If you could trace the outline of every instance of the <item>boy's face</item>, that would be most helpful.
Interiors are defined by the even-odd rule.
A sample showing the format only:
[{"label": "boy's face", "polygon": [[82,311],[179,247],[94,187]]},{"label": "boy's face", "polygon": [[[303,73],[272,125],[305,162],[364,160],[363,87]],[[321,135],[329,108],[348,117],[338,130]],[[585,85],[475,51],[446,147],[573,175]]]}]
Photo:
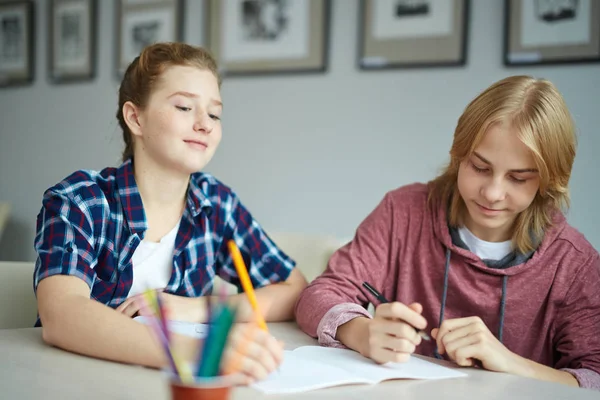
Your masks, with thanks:
[{"label": "boy's face", "polygon": [[458,176],[458,190],[465,203],[468,212],[464,219],[466,227],[475,235],[482,240],[495,242],[509,240],[512,235],[512,228],[516,217],[532,203],[540,187],[539,174],[531,152],[519,139],[515,131],[507,125],[496,124],[489,129],[478,146],[470,157],[460,164]]}]

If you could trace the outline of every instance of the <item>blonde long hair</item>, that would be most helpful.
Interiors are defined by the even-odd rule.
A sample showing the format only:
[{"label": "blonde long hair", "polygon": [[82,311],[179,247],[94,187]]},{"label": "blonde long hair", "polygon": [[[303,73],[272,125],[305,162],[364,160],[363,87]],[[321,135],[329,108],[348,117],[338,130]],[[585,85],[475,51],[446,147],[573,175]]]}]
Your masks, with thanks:
[{"label": "blonde long hair", "polygon": [[549,81],[528,76],[512,76],[496,82],[472,100],[458,120],[450,153],[450,161],[443,173],[430,182],[429,201],[449,203],[448,222],[450,226],[458,227],[463,224],[463,217],[467,211],[466,206],[458,191],[457,182],[459,165],[471,155],[491,126],[498,123],[507,123],[518,132],[519,138],[531,151],[540,176],[540,187],[531,205],[518,215],[513,227],[512,240],[513,248],[523,253],[535,250],[542,238],[545,230],[552,225],[552,216],[557,210],[564,211],[569,207],[569,194],[568,185],[576,151],[576,141],[574,124],[570,113],[563,98],[554,85]]}]

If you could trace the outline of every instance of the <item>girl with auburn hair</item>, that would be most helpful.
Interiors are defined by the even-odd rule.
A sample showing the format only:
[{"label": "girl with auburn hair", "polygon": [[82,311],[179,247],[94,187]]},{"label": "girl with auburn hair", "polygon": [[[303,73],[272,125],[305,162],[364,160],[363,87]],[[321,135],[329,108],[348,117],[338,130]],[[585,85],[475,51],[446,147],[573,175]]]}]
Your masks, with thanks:
[{"label": "girl with auburn hair", "polygon": [[[172,319],[206,323],[207,298],[211,293],[216,275],[242,288],[228,251],[227,242],[233,239],[239,248],[247,265],[260,307],[267,322],[293,319],[293,306],[306,281],[291,259],[276,246],[230,188],[209,174],[200,172],[212,158],[221,139],[221,118],[223,105],[220,94],[220,79],[215,61],[206,50],[181,43],[159,43],[147,47],[127,68],[120,87],[117,116],[126,146],[121,167],[98,171],[77,171],[45,192],[37,222],[35,245],[38,255],[34,277],[39,313],[38,326],[43,326],[43,340],[49,344],[86,355],[154,367],[167,366],[167,360],[148,328],[131,318],[144,312],[140,299],[146,287],[157,290]],[[266,377],[282,361],[282,345],[267,333],[248,324],[241,324],[231,334],[222,367],[224,371],[239,372],[245,383]],[[174,345],[184,357],[196,358],[196,339],[174,334]],[[254,318],[244,293],[230,297],[229,301],[239,306],[241,319],[248,321]],[[240,371],[230,370],[234,364]]]},{"label": "girl with auburn hair", "polygon": [[[486,369],[600,390],[600,255],[583,236],[567,223],[563,214],[569,204],[568,184],[575,155],[576,141],[573,122],[564,100],[551,82],[526,76],[512,76],[495,83],[472,101],[459,119],[454,135],[449,164],[441,175],[427,184],[411,184],[389,192],[358,228],[354,238],[331,257],[326,271],[304,290],[295,306],[299,327],[326,346],[349,347],[378,362],[405,361],[414,353],[448,359],[462,366],[481,366]],[[391,302],[380,304],[363,285],[363,281],[370,284]],[[369,301],[378,304],[372,317],[365,309]],[[422,330],[430,331],[433,340],[424,342]]]}]

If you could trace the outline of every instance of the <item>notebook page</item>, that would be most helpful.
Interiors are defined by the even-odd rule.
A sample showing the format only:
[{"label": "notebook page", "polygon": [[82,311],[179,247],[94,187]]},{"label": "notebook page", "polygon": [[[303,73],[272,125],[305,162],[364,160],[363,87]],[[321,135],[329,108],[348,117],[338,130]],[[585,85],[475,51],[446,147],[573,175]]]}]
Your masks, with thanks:
[{"label": "notebook page", "polygon": [[354,351],[350,350],[334,348],[327,348],[316,346],[305,346],[295,350],[298,356],[325,364],[331,365],[346,370],[350,373],[364,378],[374,383],[389,379],[399,378],[416,379],[442,379],[468,376],[466,374],[457,370],[444,367],[428,361],[413,357],[406,363],[389,363],[382,365],[378,364]]},{"label": "notebook page", "polygon": [[320,362],[319,358],[311,359],[296,355],[294,351],[284,351],[284,359],[278,370],[274,372],[264,380],[254,383],[252,387],[267,394],[278,393],[294,393],[347,384],[360,383],[370,383],[366,379],[358,377],[353,374],[339,368]]}]

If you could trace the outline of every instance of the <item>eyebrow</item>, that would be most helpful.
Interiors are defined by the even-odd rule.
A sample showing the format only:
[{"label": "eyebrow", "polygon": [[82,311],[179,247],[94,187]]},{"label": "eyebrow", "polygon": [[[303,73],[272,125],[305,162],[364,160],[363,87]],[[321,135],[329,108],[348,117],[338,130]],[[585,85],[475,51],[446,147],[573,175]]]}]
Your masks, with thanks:
[{"label": "eyebrow", "polygon": [[[529,172],[536,173],[539,171],[535,168],[527,168],[523,169],[513,169],[508,172],[517,173],[527,173]],[[478,153],[474,151],[473,154],[477,157],[483,162],[491,166],[491,162],[482,156]]]},{"label": "eyebrow", "polygon": [[[177,91],[167,97],[170,98],[179,95],[184,97],[191,98],[197,98],[201,97],[197,94],[185,91]],[[214,99],[213,98],[210,102],[218,106],[223,106],[223,104],[220,100]]]}]

